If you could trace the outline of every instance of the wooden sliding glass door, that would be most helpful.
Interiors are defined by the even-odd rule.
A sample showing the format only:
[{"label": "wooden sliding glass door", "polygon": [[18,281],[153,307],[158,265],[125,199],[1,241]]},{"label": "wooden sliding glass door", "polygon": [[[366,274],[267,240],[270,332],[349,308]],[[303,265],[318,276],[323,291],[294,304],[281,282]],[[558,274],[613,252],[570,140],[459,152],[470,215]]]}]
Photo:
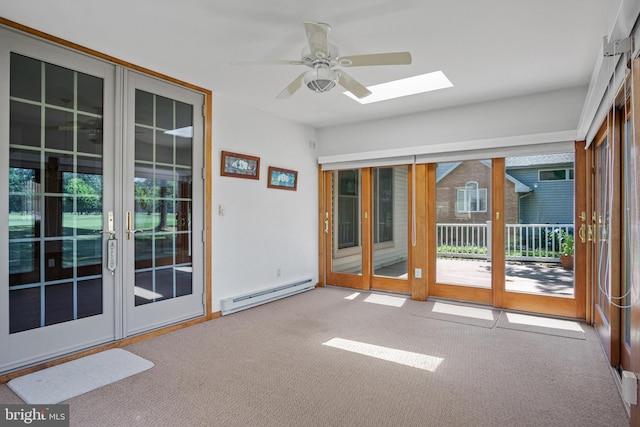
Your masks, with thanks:
[{"label": "wooden sliding glass door", "polygon": [[574,151],[560,153],[509,157],[496,163],[496,181],[501,180],[502,188],[496,191],[494,221],[504,220],[498,226],[501,233],[494,233],[494,262],[502,258],[500,265],[504,267],[498,277],[494,277],[494,305],[498,307],[577,318],[585,318],[585,286],[575,278],[581,278],[584,254],[583,247],[586,229],[583,219],[575,223],[576,199],[574,195],[576,186],[582,186],[584,182],[583,150],[578,163],[574,161]]},{"label": "wooden sliding glass door", "polygon": [[[428,230],[418,238],[411,233],[413,213],[412,167],[396,166],[328,171],[324,173],[324,200],[326,283],[359,289],[376,289],[407,293],[421,300],[426,295],[488,304],[499,307],[578,318],[585,317],[585,298],[584,275],[577,281],[575,266],[561,266],[561,255],[567,254],[580,271],[584,270],[585,215],[581,215],[576,230],[576,190],[584,192],[586,169],[584,150],[578,154],[570,150],[551,154],[445,162],[427,165],[425,177],[415,191],[426,206],[426,215],[416,215],[415,230]],[[421,253],[426,255],[419,260],[414,257]]]},{"label": "wooden sliding glass door", "polygon": [[406,166],[337,170],[324,173],[325,187],[325,244],[327,283],[359,289],[376,289],[408,293],[410,288],[408,276],[409,266],[408,248],[409,228],[409,188],[410,168]]},{"label": "wooden sliding glass door", "polygon": [[640,184],[638,177],[638,138],[633,130],[634,125],[631,105],[632,97],[630,91],[622,90],[590,148],[593,166],[591,200],[592,204],[591,245],[592,286],[594,305],[593,321],[604,350],[612,366],[625,370],[634,370],[633,351],[633,311],[637,310],[638,294],[632,283],[638,278],[638,243],[640,236],[638,225],[638,191]]},{"label": "wooden sliding glass door", "polygon": [[593,160],[592,177],[593,182],[592,195],[591,234],[592,248],[591,266],[592,270],[592,285],[594,296],[594,324],[601,340],[605,351],[612,365],[618,365],[620,353],[620,311],[615,302],[619,302],[620,294],[620,284],[619,269],[613,268],[612,262],[619,259],[619,228],[618,215],[613,214],[619,211],[619,192],[614,190],[620,183],[618,178],[619,168],[619,152],[613,143],[608,126],[604,125],[591,147]]},{"label": "wooden sliding glass door", "polygon": [[[433,231],[429,243],[431,249],[430,265],[436,268],[435,281],[429,284],[429,295],[488,304],[498,307],[579,318],[584,317],[585,287],[575,282],[573,266],[562,266],[560,260],[564,246],[573,261],[583,266],[584,251],[580,248],[574,253],[574,239],[578,238],[574,225],[575,208],[574,199],[575,182],[581,187],[585,182],[575,180],[577,172],[583,177],[585,167],[574,167],[574,152],[438,163],[431,179],[435,181],[435,207],[429,229]],[[580,235],[585,232],[585,227],[580,226]]]},{"label": "wooden sliding glass door", "polygon": [[429,244],[434,248],[429,265],[435,266],[435,283],[429,283],[429,294],[433,296],[491,304],[493,300],[492,279],[495,262],[491,255],[492,229],[492,197],[494,189],[492,183],[492,159],[487,159],[437,163],[435,170],[435,194],[435,215],[429,228],[433,233]]}]

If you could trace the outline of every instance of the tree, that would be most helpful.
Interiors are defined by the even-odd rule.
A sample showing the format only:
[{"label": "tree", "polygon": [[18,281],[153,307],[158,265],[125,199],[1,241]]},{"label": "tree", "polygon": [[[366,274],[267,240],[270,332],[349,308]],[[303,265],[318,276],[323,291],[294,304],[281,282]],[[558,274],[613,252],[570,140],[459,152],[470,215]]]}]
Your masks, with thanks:
[{"label": "tree", "polygon": [[65,194],[72,194],[76,195],[76,212],[87,213],[94,212],[100,209],[100,199],[99,195],[94,188],[89,185],[82,179],[76,177],[69,180],[65,188]]}]

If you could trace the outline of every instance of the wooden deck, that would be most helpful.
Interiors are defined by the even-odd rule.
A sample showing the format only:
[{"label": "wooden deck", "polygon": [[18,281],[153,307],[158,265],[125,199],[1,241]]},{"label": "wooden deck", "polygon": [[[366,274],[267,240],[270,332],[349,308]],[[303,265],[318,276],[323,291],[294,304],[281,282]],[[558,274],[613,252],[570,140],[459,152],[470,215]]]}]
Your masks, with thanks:
[{"label": "wooden deck", "polygon": [[[567,270],[555,263],[521,262],[507,262],[506,267],[505,287],[507,291],[563,296],[572,296],[574,292],[574,275],[572,270]],[[437,259],[436,269],[437,283],[491,288],[491,261],[472,259],[443,259]],[[406,262],[402,262],[376,269],[375,274],[381,276],[403,278],[407,278],[407,267]]]}]

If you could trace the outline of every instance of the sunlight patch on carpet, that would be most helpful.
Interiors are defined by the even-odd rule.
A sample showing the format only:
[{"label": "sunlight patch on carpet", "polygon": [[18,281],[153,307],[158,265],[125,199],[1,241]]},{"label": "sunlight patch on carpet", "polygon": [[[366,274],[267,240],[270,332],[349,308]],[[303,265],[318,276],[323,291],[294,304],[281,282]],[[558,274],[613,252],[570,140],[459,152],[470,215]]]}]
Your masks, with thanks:
[{"label": "sunlight patch on carpet", "polygon": [[492,310],[488,309],[478,308],[435,302],[432,309],[432,312],[473,318],[476,319],[494,321],[494,314]]},{"label": "sunlight patch on carpet", "polygon": [[405,298],[397,297],[388,295],[372,294],[366,298],[363,302],[371,303],[388,306],[397,307],[402,307],[407,299]]},{"label": "sunlight patch on carpet", "polygon": [[428,301],[423,304],[412,314],[415,316],[446,321],[491,329],[496,323],[500,315],[500,311],[488,308],[466,304],[456,304]]},{"label": "sunlight patch on carpet", "polygon": [[558,319],[546,317],[503,312],[496,326],[500,328],[517,330],[578,339],[586,339],[585,332],[579,322],[575,321]]},{"label": "sunlight patch on carpet", "polygon": [[322,344],[327,346],[364,355],[375,358],[433,372],[435,371],[444,359],[438,357],[386,347],[370,344],[339,338],[333,338]]}]

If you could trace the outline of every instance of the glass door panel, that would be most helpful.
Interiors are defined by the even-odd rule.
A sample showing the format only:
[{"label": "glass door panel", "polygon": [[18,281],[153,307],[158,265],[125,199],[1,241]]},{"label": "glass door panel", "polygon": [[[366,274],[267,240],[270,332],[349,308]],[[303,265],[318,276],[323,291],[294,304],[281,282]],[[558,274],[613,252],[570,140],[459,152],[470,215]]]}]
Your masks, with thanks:
[{"label": "glass door panel", "polygon": [[491,160],[471,160],[467,161],[440,163],[436,165],[435,225],[436,247],[436,282],[429,294],[491,303],[492,270],[491,257],[491,229],[492,165]]},{"label": "glass door panel", "polygon": [[362,274],[362,266],[361,205],[362,201],[361,180],[361,171],[356,169],[333,171],[332,175],[333,189],[332,193],[333,219],[333,241],[331,271],[338,273],[357,274]]},{"label": "glass door panel", "polygon": [[194,171],[203,168],[203,155],[194,147],[202,147],[203,121],[195,112],[201,111],[204,99],[201,95],[140,76],[131,79],[133,103],[136,109],[130,118],[130,132],[133,175],[127,190],[129,207],[126,220],[127,240],[126,251],[131,254],[132,271],[127,274],[127,282],[134,285],[126,288],[130,298],[128,333],[133,333],[201,315],[204,311],[203,298],[203,244],[195,244],[192,236],[203,234],[203,209],[202,196],[196,199],[192,196],[204,192],[202,180],[194,179]]},{"label": "glass door panel", "polygon": [[[135,257],[136,261],[135,306],[192,294],[191,274],[191,237],[190,230],[192,201],[190,189],[192,180],[191,166],[193,115],[192,106],[138,90],[136,96],[136,156],[134,185],[135,199]],[[176,135],[174,129],[184,129],[183,133]]]},{"label": "glass door panel", "polygon": [[372,217],[373,239],[373,275],[407,280],[408,271],[408,166],[399,166],[398,167],[376,168],[372,169],[373,183],[373,202]]},{"label": "glass door panel", "polygon": [[409,168],[405,166],[371,168],[372,182],[371,236],[373,263],[372,261],[373,276],[371,280],[371,288],[406,293],[410,293],[410,288],[408,280],[409,216]]},{"label": "glass door panel", "polygon": [[105,205],[113,200],[104,188],[104,180],[112,178],[110,164],[104,158],[105,145],[103,141],[105,114],[103,94],[114,84],[110,75],[95,76],[100,73],[93,64],[86,64],[91,74],[15,53],[2,56],[10,61],[9,91],[9,140],[0,156],[7,159],[8,175],[8,225],[0,236],[8,244],[8,281],[3,300],[8,303],[8,325],[3,324],[3,342],[8,343],[7,352],[0,355],[0,367],[9,367],[15,362],[35,361],[115,338],[113,299],[114,279],[103,266],[105,238],[101,232],[105,227]]},{"label": "glass door panel", "polygon": [[[615,164],[617,157],[608,135],[604,135],[601,141],[594,144],[594,188],[593,201],[594,211],[592,216],[593,224],[593,230],[592,237],[594,246],[592,263],[594,267],[593,281],[595,309],[594,324],[611,364],[617,367],[620,357],[620,311],[616,306],[620,296],[620,271],[612,271],[612,260],[620,258],[619,247],[611,244],[612,232],[618,231],[617,217],[611,214],[620,210],[618,194],[613,189],[619,188],[620,182],[616,183],[616,175],[613,171],[619,171]],[[617,302],[612,305],[612,300]]]},{"label": "glass door panel", "polygon": [[573,257],[575,232],[574,225],[574,153],[552,154],[512,157],[506,159],[506,170],[504,183],[505,193],[505,251],[506,257],[505,276],[505,291],[560,297],[574,297]]}]

